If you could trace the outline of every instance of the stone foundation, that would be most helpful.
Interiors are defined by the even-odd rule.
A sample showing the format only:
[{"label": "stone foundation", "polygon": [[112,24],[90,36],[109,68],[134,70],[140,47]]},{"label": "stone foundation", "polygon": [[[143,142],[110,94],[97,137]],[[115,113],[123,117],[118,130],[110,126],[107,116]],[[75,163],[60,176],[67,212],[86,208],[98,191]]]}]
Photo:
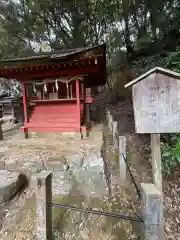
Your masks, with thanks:
[{"label": "stone foundation", "polygon": [[[39,138],[37,137],[44,138],[55,138],[53,137],[57,138],[64,137],[68,139],[81,140],[83,137],[82,133],[72,132],[67,132],[69,133],[63,132],[65,133],[59,132],[29,132],[28,134],[28,138]],[[24,134],[23,132],[22,134]]]}]

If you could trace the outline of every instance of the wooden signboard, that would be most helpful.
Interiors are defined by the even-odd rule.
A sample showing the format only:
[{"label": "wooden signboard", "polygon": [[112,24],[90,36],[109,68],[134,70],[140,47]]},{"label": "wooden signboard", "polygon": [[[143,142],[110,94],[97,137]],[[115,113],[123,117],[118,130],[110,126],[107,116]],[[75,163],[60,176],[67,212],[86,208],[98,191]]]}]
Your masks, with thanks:
[{"label": "wooden signboard", "polygon": [[[127,87],[132,86],[132,93],[134,113],[135,125],[136,133],[147,133],[151,134],[151,151],[152,153],[151,158],[153,181],[154,184],[161,193],[161,197],[162,211],[163,213],[163,200],[162,177],[162,165],[161,160],[160,137],[160,133],[175,133],[180,132],[180,74],[163,68],[156,67],[147,72],[124,86]],[[160,227],[160,233],[161,239],[164,239],[164,223],[163,214],[162,212]]]},{"label": "wooden signboard", "polygon": [[132,86],[132,93],[134,113],[135,125],[136,133],[140,133],[144,134],[148,133],[151,134],[152,167],[154,183],[161,192],[162,190],[162,180],[160,142],[160,133],[175,133],[180,132],[180,74],[163,68],[156,67],[147,72],[124,86],[126,87]]},{"label": "wooden signboard", "polygon": [[133,103],[135,123],[135,128],[137,133],[171,133],[180,132],[180,74],[175,73],[171,71],[159,68],[155,68],[131,82],[124,87],[132,86],[133,99]]}]

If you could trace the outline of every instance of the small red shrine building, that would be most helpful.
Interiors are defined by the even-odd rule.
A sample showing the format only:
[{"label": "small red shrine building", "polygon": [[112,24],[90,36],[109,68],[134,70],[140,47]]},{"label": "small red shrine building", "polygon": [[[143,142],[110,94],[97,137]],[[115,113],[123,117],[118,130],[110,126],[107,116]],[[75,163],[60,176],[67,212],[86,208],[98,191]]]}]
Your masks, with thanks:
[{"label": "small red shrine building", "polygon": [[[91,93],[93,87],[104,85],[106,82],[106,45],[99,45],[94,47],[81,48],[62,51],[55,51],[46,53],[42,53],[31,56],[15,59],[0,61],[0,78],[15,79],[21,83],[24,109],[24,126],[20,129],[27,135],[28,132],[76,132],[89,131],[91,128],[91,123],[89,111],[89,106],[93,100]],[[29,105],[34,106],[30,112]]]}]

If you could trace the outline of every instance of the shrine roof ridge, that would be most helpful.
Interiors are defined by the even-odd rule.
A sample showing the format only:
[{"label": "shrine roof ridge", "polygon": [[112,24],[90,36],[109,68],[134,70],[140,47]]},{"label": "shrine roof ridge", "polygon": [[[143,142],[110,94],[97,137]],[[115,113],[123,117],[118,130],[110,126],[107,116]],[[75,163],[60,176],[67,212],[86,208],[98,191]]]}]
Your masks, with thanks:
[{"label": "shrine roof ridge", "polygon": [[30,56],[27,56],[15,58],[10,59],[6,58],[0,61],[0,65],[5,65],[9,63],[14,63],[23,61],[36,60],[50,60],[61,59],[66,58],[70,56],[73,56],[90,51],[96,50],[97,48],[102,49],[102,54],[106,54],[105,53],[106,44],[100,44],[102,45],[98,45],[89,47],[82,47],[73,49],[59,50],[55,50],[50,52],[46,52],[36,53]]},{"label": "shrine roof ridge", "polygon": [[155,73],[160,73],[171,76],[175,78],[176,78],[180,79],[180,73],[175,72],[168,69],[166,69],[156,66],[145,73],[141,75],[125,85],[124,87],[127,88],[134,85],[135,84],[140,81],[152,74]]}]

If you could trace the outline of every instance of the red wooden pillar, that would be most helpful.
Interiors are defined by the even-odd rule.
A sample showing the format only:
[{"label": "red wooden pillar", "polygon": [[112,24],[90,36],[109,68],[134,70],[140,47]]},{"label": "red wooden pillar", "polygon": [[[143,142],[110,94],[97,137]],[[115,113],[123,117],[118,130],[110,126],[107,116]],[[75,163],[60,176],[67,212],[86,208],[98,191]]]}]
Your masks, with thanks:
[{"label": "red wooden pillar", "polygon": [[77,106],[77,124],[80,132],[80,126],[81,128],[80,124],[81,126],[80,112],[80,94],[79,85],[79,81],[77,78],[76,83],[76,92]]},{"label": "red wooden pillar", "polygon": [[22,91],[23,99],[24,113],[24,123],[25,125],[28,121],[28,114],[27,99],[27,93],[25,83],[22,83]]}]

